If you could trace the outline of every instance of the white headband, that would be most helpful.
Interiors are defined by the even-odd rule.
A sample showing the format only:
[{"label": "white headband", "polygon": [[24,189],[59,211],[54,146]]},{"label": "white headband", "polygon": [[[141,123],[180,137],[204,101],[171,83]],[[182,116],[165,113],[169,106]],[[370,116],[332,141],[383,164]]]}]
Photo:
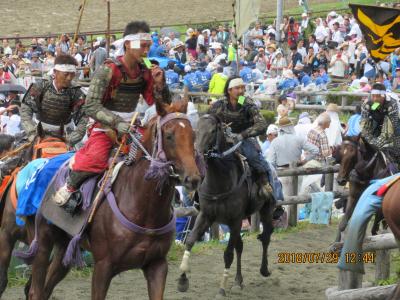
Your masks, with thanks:
[{"label": "white headband", "polygon": [[244,86],[245,84],[242,79],[243,78],[234,78],[236,79],[232,79],[229,84],[228,89],[233,88],[239,86]]},{"label": "white headband", "polygon": [[116,56],[120,56],[124,55],[124,42],[126,41],[130,41],[131,45],[131,48],[136,49],[140,49],[141,45],[140,46],[140,41],[152,41],[150,33],[137,33],[135,34],[130,34],[123,37],[121,46],[120,47],[117,51],[116,54]]},{"label": "white headband", "polygon": [[373,89],[372,91],[371,89],[371,95],[386,95],[386,91],[382,90]]},{"label": "white headband", "polygon": [[74,74],[77,70],[75,65],[71,64],[57,64],[54,66],[54,70],[55,70],[63,72],[72,72],[70,73],[74,72]]}]

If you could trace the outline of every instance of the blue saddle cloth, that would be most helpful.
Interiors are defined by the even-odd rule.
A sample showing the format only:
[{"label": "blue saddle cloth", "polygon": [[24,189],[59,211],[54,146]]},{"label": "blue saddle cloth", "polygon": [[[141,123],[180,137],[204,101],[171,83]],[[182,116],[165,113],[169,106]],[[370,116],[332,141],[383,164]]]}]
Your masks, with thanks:
[{"label": "blue saddle cloth", "polygon": [[34,215],[40,206],[41,202],[49,184],[60,167],[74,155],[74,152],[68,152],[49,159],[38,159],[31,162],[20,171],[17,177],[17,182],[16,182],[18,197],[16,212],[16,222],[19,226],[23,226],[24,222],[19,218]]}]

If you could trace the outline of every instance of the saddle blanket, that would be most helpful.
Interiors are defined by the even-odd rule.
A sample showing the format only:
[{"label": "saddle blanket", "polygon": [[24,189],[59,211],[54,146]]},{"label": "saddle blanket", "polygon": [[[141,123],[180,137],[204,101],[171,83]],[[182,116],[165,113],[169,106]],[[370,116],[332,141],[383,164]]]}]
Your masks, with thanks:
[{"label": "saddle blanket", "polygon": [[68,152],[49,159],[38,159],[31,162],[20,171],[17,177],[16,187],[18,196],[18,201],[16,211],[16,221],[19,226],[23,226],[24,223],[21,217],[35,215],[39,207],[49,184],[59,168],[74,155],[74,152]]},{"label": "saddle blanket", "polygon": [[362,244],[365,236],[368,223],[371,218],[376,212],[376,211],[382,207],[382,203],[383,197],[377,195],[377,192],[381,187],[395,179],[400,173],[378,180],[373,180],[368,188],[363,193],[360,197],[355,208],[348,225],[347,233],[338,263],[338,268],[364,274],[365,272],[363,262],[349,263],[346,263],[345,254],[348,253],[362,253]]}]

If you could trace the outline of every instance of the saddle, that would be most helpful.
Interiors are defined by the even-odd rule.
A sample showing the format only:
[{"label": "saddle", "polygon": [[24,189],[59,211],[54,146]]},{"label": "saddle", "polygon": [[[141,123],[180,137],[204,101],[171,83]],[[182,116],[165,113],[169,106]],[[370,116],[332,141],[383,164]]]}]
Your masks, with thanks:
[{"label": "saddle", "polygon": [[68,152],[68,149],[66,143],[64,142],[59,138],[53,137],[49,137],[43,138],[39,137],[35,143],[34,147],[33,155],[32,159],[43,158],[51,158],[64,153]]}]

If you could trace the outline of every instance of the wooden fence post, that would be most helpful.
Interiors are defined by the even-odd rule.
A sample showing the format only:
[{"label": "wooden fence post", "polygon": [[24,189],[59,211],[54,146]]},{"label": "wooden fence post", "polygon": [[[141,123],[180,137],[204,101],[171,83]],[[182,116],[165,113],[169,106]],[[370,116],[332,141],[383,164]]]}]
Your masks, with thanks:
[{"label": "wooden fence post", "polygon": [[361,288],[362,286],[362,282],[363,274],[355,272],[342,270],[340,268],[339,273],[339,281],[338,288],[339,290],[343,290]]},{"label": "wooden fence post", "polygon": [[385,280],[389,278],[390,276],[390,250],[377,250],[376,252],[376,256],[375,263],[376,261],[375,276],[375,281],[376,283],[381,280]]},{"label": "wooden fence post", "polygon": [[[297,204],[294,204],[290,205],[289,210],[288,225],[293,227],[297,226],[298,213],[297,210]],[[296,196],[298,193],[298,175],[292,175],[294,176],[290,176],[290,184],[287,195],[290,196]],[[292,162],[289,166],[290,169],[295,168],[297,166],[296,162]]]}]

